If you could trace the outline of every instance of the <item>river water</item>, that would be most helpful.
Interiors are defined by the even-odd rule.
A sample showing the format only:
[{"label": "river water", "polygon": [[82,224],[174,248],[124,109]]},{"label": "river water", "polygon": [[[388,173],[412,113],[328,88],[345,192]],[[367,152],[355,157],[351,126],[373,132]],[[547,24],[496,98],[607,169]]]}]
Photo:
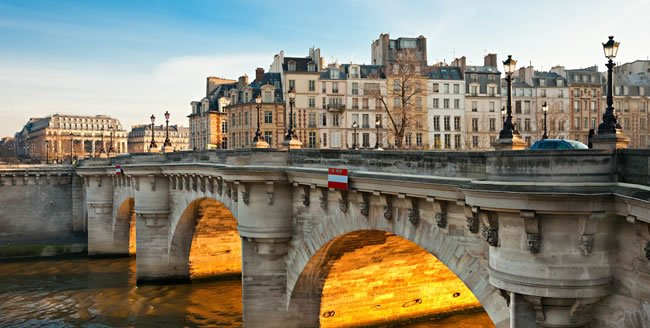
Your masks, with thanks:
[{"label": "river water", "polygon": [[[242,327],[241,284],[240,280],[177,284],[136,286],[135,267],[135,258],[106,258],[100,259],[81,257],[11,261],[0,261],[0,327]],[[407,326],[413,328],[451,327],[464,328],[485,328],[494,326],[484,312],[475,314],[454,316],[439,321],[413,324]]]}]

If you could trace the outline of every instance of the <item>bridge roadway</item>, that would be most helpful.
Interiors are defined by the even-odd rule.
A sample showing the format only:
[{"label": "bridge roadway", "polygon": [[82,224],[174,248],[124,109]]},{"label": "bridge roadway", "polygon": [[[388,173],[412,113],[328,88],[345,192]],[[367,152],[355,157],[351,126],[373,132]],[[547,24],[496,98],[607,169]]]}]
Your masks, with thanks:
[{"label": "bridge roadway", "polygon": [[[330,242],[350,233],[371,230],[389,232],[410,241],[439,258],[472,292],[498,327],[650,327],[650,150],[615,150],[466,152],[427,152],[304,150],[284,151],[251,149],[246,150],[145,154],[84,160],[75,169],[83,185],[83,212],[87,219],[88,251],[91,255],[128,253],[128,219],[135,213],[138,281],[187,279],[190,273],[189,256],[198,218],[207,209],[198,203],[209,198],[234,217],[241,242],[241,260],[244,325],[250,327],[312,327],[320,324],[320,299],[325,277],[310,261]],[[328,167],[349,168],[349,191],[327,189]],[[115,175],[115,164],[122,167],[123,175]],[[2,184],[11,184],[10,178],[2,176]]]}]

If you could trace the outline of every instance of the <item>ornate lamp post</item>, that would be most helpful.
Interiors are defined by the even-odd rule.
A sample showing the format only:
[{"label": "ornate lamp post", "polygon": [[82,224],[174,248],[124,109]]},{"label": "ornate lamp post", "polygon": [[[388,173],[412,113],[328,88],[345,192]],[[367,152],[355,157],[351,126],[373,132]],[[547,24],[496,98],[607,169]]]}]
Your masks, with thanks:
[{"label": "ornate lamp post", "polygon": [[381,122],[378,118],[375,122],[376,128],[377,129],[376,136],[376,142],[375,149],[378,150],[383,150],[381,146],[380,139],[379,129],[381,125]]},{"label": "ornate lamp post", "polygon": [[290,108],[289,119],[289,128],[285,137],[283,144],[287,149],[296,148],[301,148],[302,144],[299,140],[295,139],[293,121],[293,108],[295,104],[295,99],[296,93],[295,89],[291,88],[288,92]]},{"label": "ornate lamp post", "polygon": [[356,150],[358,149],[357,135],[356,130],[358,126],[358,125],[357,121],[354,121],[352,125],[353,131],[353,144],[352,148]]},{"label": "ornate lamp post", "polygon": [[617,54],[620,43],[615,41],[613,36],[609,36],[609,40],[605,43],[603,43],[604,54],[608,61],[606,65],[608,69],[607,76],[607,107],[605,112],[603,115],[603,122],[598,127],[598,134],[592,138],[592,143],[595,149],[601,149],[627,148],[627,145],[630,139],[624,135],[618,124],[616,115],[614,114],[613,99],[613,70],[615,65],[613,61]]},{"label": "ornate lamp post", "polygon": [[257,130],[254,137],[252,145],[255,148],[269,148],[269,144],[263,138],[260,126],[260,112],[262,100],[262,96],[258,96],[255,100],[256,104],[257,114]]},{"label": "ornate lamp post", "polygon": [[164,143],[163,148],[170,147],[172,146],[171,142],[169,138],[169,120],[170,114],[167,110],[164,114],[166,121],[166,137]]},{"label": "ornate lamp post", "polygon": [[155,120],[155,116],[152,114],[150,118],[151,120],[151,131],[152,137],[151,142],[149,148],[150,148],[149,151],[154,148],[157,148],[154,137],[155,135],[155,130],[154,132],[155,125],[154,127]]},{"label": "ornate lamp post", "polygon": [[110,143],[109,148],[107,152],[110,157],[110,152],[115,152],[114,148],[113,147],[113,136],[114,130],[112,125],[109,125],[110,135]]},{"label": "ornate lamp post", "polygon": [[104,134],[104,127],[103,124],[101,128],[100,143],[100,148],[99,152],[100,156],[104,153],[104,144],[103,140]]},{"label": "ornate lamp post", "polygon": [[49,164],[49,140],[45,140],[46,146],[46,164]]},{"label": "ornate lamp post", "polygon": [[74,135],[75,134],[71,133],[68,135],[70,136],[71,146],[71,154],[70,161],[71,159],[71,164],[73,163],[74,151],[73,145],[74,141],[73,137]]},{"label": "ornate lamp post", "polygon": [[505,107],[506,106],[502,107],[501,111],[502,119],[502,129],[505,125],[505,118],[506,110],[505,112]]},{"label": "ornate lamp post", "polygon": [[503,127],[499,134],[499,139],[494,146],[498,150],[520,150],[526,148],[526,143],[521,138],[518,131],[515,128],[512,122],[512,75],[515,71],[516,65],[516,60],[512,59],[512,55],[508,55],[508,59],[503,62],[504,70],[506,75],[505,79],[507,83],[507,91],[506,114],[505,122],[504,122]]},{"label": "ornate lamp post", "polygon": [[542,139],[546,139],[548,138],[547,131],[547,118],[548,106],[546,102],[544,102],[542,106],[543,111],[544,115],[544,133],[542,137]]}]

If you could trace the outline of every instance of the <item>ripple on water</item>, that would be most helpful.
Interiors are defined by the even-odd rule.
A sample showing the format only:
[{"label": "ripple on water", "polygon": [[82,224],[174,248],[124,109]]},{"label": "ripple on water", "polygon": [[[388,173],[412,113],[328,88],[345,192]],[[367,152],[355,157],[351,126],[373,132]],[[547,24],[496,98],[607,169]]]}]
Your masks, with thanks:
[{"label": "ripple on water", "polygon": [[[92,259],[88,258],[72,258],[68,259],[44,259],[25,261],[0,262],[0,320],[0,327],[55,327],[59,328],[76,327],[96,328],[103,327],[242,327],[241,282],[237,280],[205,282],[191,284],[147,285],[136,287],[135,268],[135,258]],[[485,313],[481,313],[444,319],[439,321],[413,324],[406,326],[412,328],[454,327],[463,328],[483,328],[494,327]]]}]

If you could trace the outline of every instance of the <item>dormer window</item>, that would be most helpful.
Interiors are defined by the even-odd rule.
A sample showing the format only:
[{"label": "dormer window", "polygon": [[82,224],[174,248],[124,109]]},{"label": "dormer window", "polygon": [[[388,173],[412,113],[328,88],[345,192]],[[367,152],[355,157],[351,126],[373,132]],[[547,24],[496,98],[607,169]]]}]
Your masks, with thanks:
[{"label": "dormer window", "polygon": [[352,67],[351,70],[351,78],[359,78],[358,69],[357,67]]},{"label": "dormer window", "polygon": [[330,72],[330,78],[333,79],[338,79],[339,77],[339,73],[338,69],[331,69]]},{"label": "dormer window", "polygon": [[274,81],[273,85],[277,90],[280,86],[280,82],[278,81]]},{"label": "dormer window", "polygon": [[272,101],[272,92],[270,91],[264,91],[263,96],[263,101],[266,103],[271,103]]},{"label": "dormer window", "polygon": [[288,64],[288,71],[293,72],[297,71],[296,70],[296,63],[294,61],[290,61]]},{"label": "dormer window", "polygon": [[546,86],[546,80],[544,78],[540,78],[539,83],[540,81],[540,86]]},{"label": "dormer window", "polygon": [[[315,67],[314,63],[309,63],[308,66],[308,71],[311,72],[315,72]],[[295,71],[295,67],[294,65],[294,69]]]},{"label": "dormer window", "polygon": [[556,82],[556,86],[560,87],[563,86],[563,82],[562,79],[557,79]]}]

